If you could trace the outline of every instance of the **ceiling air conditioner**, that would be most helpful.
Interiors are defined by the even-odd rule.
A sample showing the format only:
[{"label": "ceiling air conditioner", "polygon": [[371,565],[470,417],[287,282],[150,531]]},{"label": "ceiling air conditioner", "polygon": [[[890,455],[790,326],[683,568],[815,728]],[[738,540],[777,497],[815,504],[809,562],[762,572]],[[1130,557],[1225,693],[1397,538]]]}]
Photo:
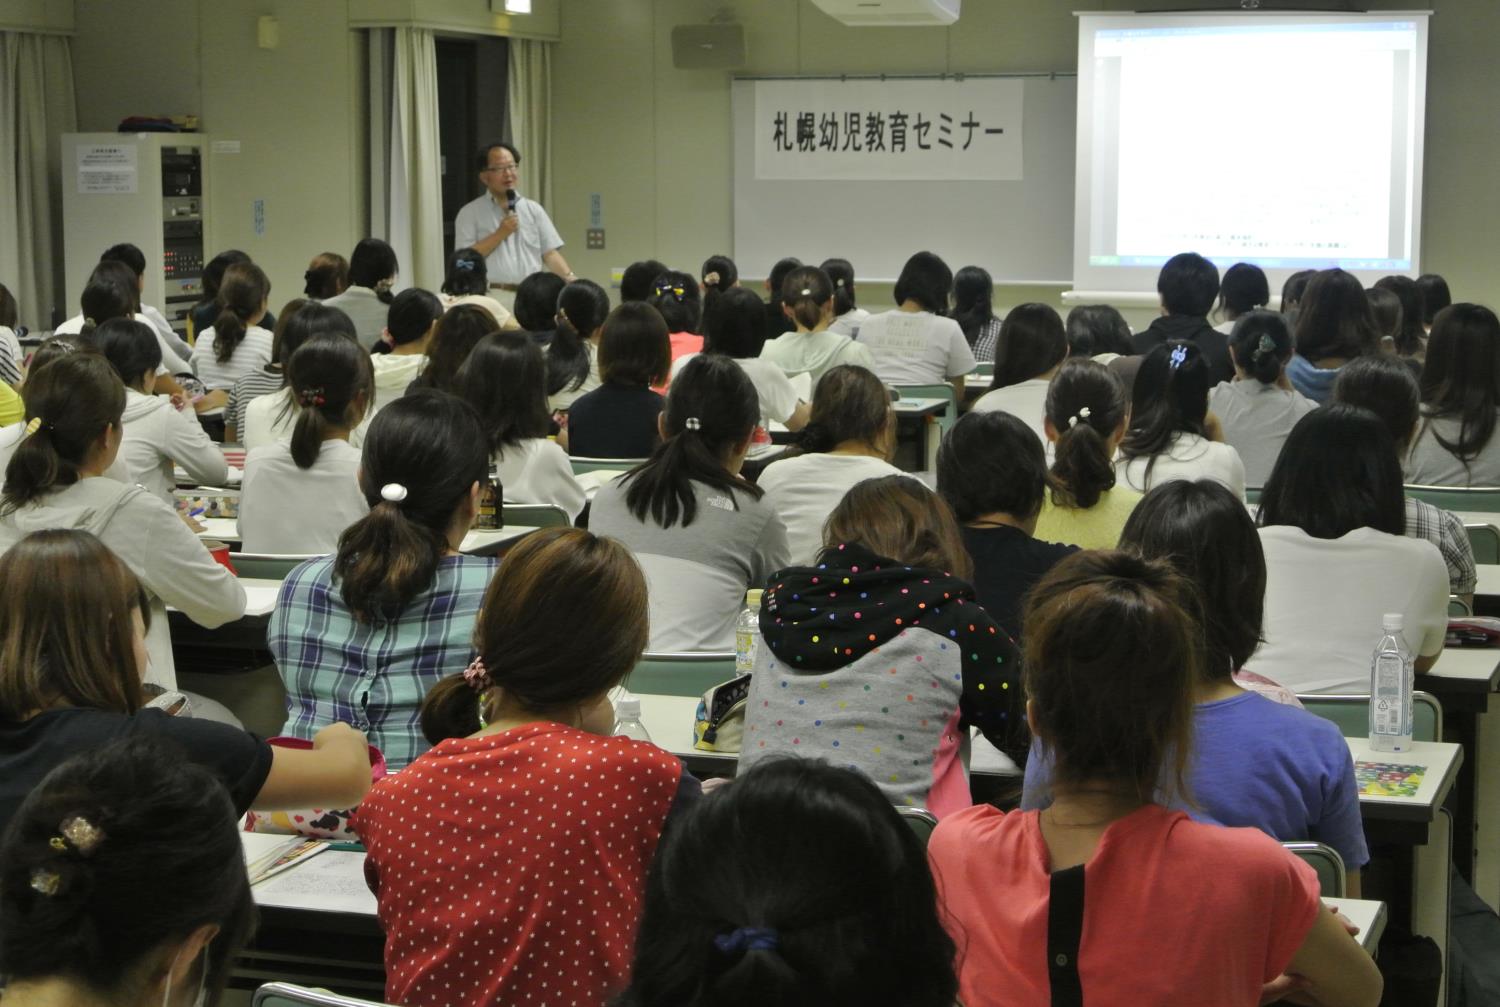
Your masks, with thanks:
[{"label": "ceiling air conditioner", "polygon": [[813,4],[831,17],[849,26],[945,26],[953,24],[959,17],[961,0],[812,0]]}]

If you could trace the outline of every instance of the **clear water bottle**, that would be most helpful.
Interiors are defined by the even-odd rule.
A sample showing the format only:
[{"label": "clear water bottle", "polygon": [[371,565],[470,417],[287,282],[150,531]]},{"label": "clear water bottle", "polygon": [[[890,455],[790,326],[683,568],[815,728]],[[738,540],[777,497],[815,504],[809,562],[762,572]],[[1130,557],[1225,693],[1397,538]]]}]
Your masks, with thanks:
[{"label": "clear water bottle", "polygon": [[756,650],[760,638],[759,619],[763,589],[752,589],[747,592],[745,606],[739,614],[736,624],[736,676],[753,673]]},{"label": "clear water bottle", "polygon": [[1412,697],[1414,685],[1414,662],[1403,636],[1403,615],[1386,613],[1383,618],[1384,634],[1372,657],[1369,720],[1369,743],[1373,750],[1387,752],[1402,752],[1410,750],[1412,743]]},{"label": "clear water bottle", "polygon": [[652,742],[651,737],[641,719],[641,700],[628,692],[615,701],[615,720],[614,736],[621,736],[641,741]]}]

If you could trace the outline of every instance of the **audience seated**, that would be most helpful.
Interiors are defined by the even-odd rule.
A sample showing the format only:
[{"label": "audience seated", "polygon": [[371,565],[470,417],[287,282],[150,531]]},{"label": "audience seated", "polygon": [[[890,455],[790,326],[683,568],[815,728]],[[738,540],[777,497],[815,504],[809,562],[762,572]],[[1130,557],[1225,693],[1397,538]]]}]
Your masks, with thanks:
[{"label": "audience seated", "polygon": [[271,289],[270,282],[263,270],[253,263],[241,263],[229,267],[225,272],[218,296],[221,309],[210,327],[199,333],[189,362],[200,381],[210,390],[227,392],[239,378],[271,364],[273,333],[261,325],[267,312],[267,302]]},{"label": "audience seated", "polygon": [[874,374],[862,367],[842,365],[829,370],[818,385],[808,422],[794,447],[766,466],[757,482],[786,527],[791,563],[812,566],[823,546],[824,521],[851,487],[866,479],[901,474],[890,461],[895,449],[896,421],[887,389]]},{"label": "audience seated", "polygon": [[408,386],[408,390],[430,389],[453,393],[457,374],[475,345],[484,337],[498,330],[491,315],[482,308],[471,305],[458,305],[446,311],[437,321],[427,348],[427,362]]},{"label": "audience seated", "polygon": [[1070,310],[1066,320],[1066,332],[1070,356],[1091,358],[1103,365],[1119,357],[1127,357],[1133,354],[1133,336],[1124,318],[1117,309],[1109,305],[1080,305]]},{"label": "audience seated", "polygon": [[830,369],[843,365],[852,365],[874,370],[874,359],[869,347],[844,335],[834,333],[830,326],[835,308],[835,289],[829,274],[817,267],[797,267],[786,276],[781,293],[769,306],[767,312],[784,311],[787,319],[794,323],[794,330],[764,344],[760,357],[773,363],[789,376],[809,375],[813,390]]},{"label": "audience seated", "polygon": [[976,360],[980,362],[993,362],[996,358],[996,343],[1001,334],[1001,320],[995,316],[992,304],[993,296],[993,282],[989,272],[978,266],[966,266],[959,269],[954,278],[954,300],[952,317],[960,326]]},{"label": "audience seated", "polygon": [[[759,588],[790,560],[786,528],[762,490],[739,475],[758,420],[759,406],[753,383],[731,359],[709,353],[692,361],[674,382],[659,421],[663,441],[647,462],[600,488],[592,504],[589,527],[598,534],[616,538],[638,557],[650,585],[650,652],[657,653],[706,651],[724,653],[734,649],[735,622],[748,588]],[[607,382],[610,374],[610,329],[607,325],[602,359]]]},{"label": "audience seated", "polygon": [[953,285],[953,274],[945,262],[931,251],[914,254],[904,266],[893,291],[897,308],[865,318],[859,330],[859,343],[869,348],[874,358],[874,372],[889,385],[926,385],[950,382],[955,388],[958,401],[963,401],[965,376],[974,370],[977,363],[958,323],[947,317]]},{"label": "audience seated", "polygon": [[321,252],[312,258],[307,269],[304,273],[304,294],[306,298],[320,301],[337,296],[349,287],[349,262],[342,255],[332,252]]},{"label": "audience seated", "polygon": [[267,632],[267,644],[285,685],[289,715],[285,731],[306,739],[328,724],[349,717],[383,753],[390,769],[401,770],[427,747],[418,726],[421,698],[441,677],[472,659],[474,619],[497,562],[492,558],[463,554],[458,550],[476,515],[480,487],[488,475],[489,461],[483,429],[470,406],[445,393],[426,391],[408,394],[377,414],[364,443],[358,482],[371,511],[340,536],[337,553],[301,564],[284,579]]},{"label": "audience seated", "polygon": [[[238,430],[239,441],[247,451],[291,436],[299,406],[285,383],[285,362],[307,341],[324,334],[337,334],[357,343],[357,337],[352,320],[342,310],[312,301],[295,311],[283,327],[278,325],[281,341],[275,352],[282,362],[274,365],[283,378],[279,390],[254,396],[245,404],[243,426]],[[350,443],[357,443],[361,438],[357,430]]]},{"label": "audience seated", "polygon": [[[204,268],[201,278],[202,298],[190,312],[191,332],[200,333],[212,326],[220,310],[217,297],[224,274],[230,266],[251,261],[250,257],[242,251],[232,249],[216,254]],[[274,330],[276,318],[268,313],[261,323],[266,327]]]},{"label": "audience seated", "polygon": [[647,875],[664,831],[676,828],[701,791],[677,758],[647,742],[611,736],[615,720],[608,693],[626,678],[647,644],[647,589],[639,566],[622,544],[580,530],[552,528],[526,538],[508,555],[486,594],[474,635],[479,657],[470,666],[452,660],[421,706],[421,724],[431,748],[402,771],[377,783],[360,809],[355,825],[368,851],[366,870],[386,937],[387,999],[414,1007],[449,1007],[454,1004],[555,1002],[561,988],[574,1003],[601,1004],[625,985]]},{"label": "audience seated", "polygon": [[1232,379],[1234,373],[1225,334],[1213,328],[1207,318],[1220,292],[1220,277],[1217,267],[1203,256],[1191,252],[1175,255],[1166,262],[1159,273],[1157,285],[1162,314],[1145,330],[1135,336],[1133,342],[1135,353],[1144,356],[1158,346],[1171,342],[1191,343],[1203,356],[1211,384]]},{"label": "audience seated", "polygon": [[[164,357],[185,362],[193,349],[172,327],[160,310],[150,305],[141,304],[138,309],[142,319],[150,326],[162,347]],[[113,261],[125,264],[131,271],[135,278],[138,299],[144,295],[145,272],[147,264],[143,251],[137,246],[127,242],[110,246],[100,257],[101,262]]]},{"label": "audience seated", "polygon": [[486,258],[469,246],[454,251],[448,256],[444,281],[440,289],[442,308],[447,309],[462,304],[480,307],[490,313],[496,326],[501,329],[517,329],[521,327],[507,307],[489,295],[489,287]]},{"label": "audience seated", "polygon": [[1211,478],[1221,483],[1242,499],[1245,495],[1245,468],[1233,446],[1210,439],[1211,430],[1207,423],[1209,392],[1214,383],[1214,367],[1194,342],[1171,341],[1154,347],[1142,362],[1134,386],[1130,429],[1120,446],[1122,475],[1128,486],[1142,492],[1173,479]]},{"label": "audience seated", "polygon": [[1439,312],[1428,340],[1426,360],[1421,376],[1422,422],[1403,465],[1406,482],[1423,485],[1500,487],[1500,437],[1495,436],[1497,411],[1500,407],[1500,320],[1490,308],[1461,302]]},{"label": "audience seated", "polygon": [[554,411],[566,412],[577,399],[600,387],[603,383],[599,363],[599,350],[605,322],[611,310],[608,292],[591,280],[579,279],[567,284],[557,298],[555,328],[546,348],[546,387],[548,408]]},{"label": "audience seated", "polygon": [[668,328],[658,310],[644,302],[625,302],[610,312],[604,322],[597,355],[602,385],[571,402],[566,430],[559,438],[571,454],[584,457],[638,459],[650,455],[661,439],[659,418],[666,400],[651,387],[667,379],[672,361]]},{"label": "audience seated", "polygon": [[312,301],[304,298],[295,298],[284,305],[273,330],[271,362],[264,367],[248,373],[237,379],[231,387],[224,405],[225,442],[239,442],[246,432],[248,410],[252,400],[279,392],[285,387],[284,362],[296,348],[295,339],[289,346],[286,333],[292,318]]},{"label": "audience seated", "polygon": [[[1395,293],[1385,288],[1376,287],[1365,290],[1367,295],[1380,337],[1380,352],[1394,355],[1396,351],[1396,338],[1403,332],[1404,318],[1402,301]],[[1424,327],[1424,339],[1426,331]]]},{"label": "audience seated", "polygon": [[559,298],[569,281],[547,269],[528,274],[516,288],[514,303],[514,324],[510,328],[519,328],[530,333],[535,340],[543,345],[550,343],[557,320]]},{"label": "audience seated", "polygon": [[[739,278],[737,266],[729,256],[715,254],[705,259],[699,271],[699,286],[702,305],[702,317],[706,331],[708,320],[716,309],[721,295],[733,289],[739,289]],[[761,340],[764,341],[764,331],[762,327]],[[764,317],[758,320],[764,325]]]},{"label": "audience seated", "polygon": [[1289,328],[1295,333],[1302,300],[1309,282],[1316,273],[1316,270],[1300,270],[1291,274],[1283,284],[1280,300],[1281,311],[1287,319]]},{"label": "audience seated", "polygon": [[171,375],[191,372],[187,355],[181,355],[158,334],[140,305],[139,279],[125,263],[111,259],[101,260],[92,272],[80,297],[80,313],[56,325],[55,335],[81,335],[113,319],[134,319],[148,325],[157,336],[164,360],[155,373],[162,390],[173,392],[181,390]]},{"label": "audience seated", "polygon": [[1220,285],[1219,298],[1216,312],[1221,320],[1215,329],[1227,336],[1231,335],[1238,320],[1253,311],[1266,309],[1270,299],[1269,282],[1264,272],[1259,266],[1239,261],[1225,271]]},{"label": "audience seated", "polygon": [[869,317],[870,312],[858,306],[856,299],[854,269],[848,260],[840,258],[829,258],[818,266],[829,278],[834,290],[833,318],[828,327],[828,331],[854,339],[862,322]]},{"label": "audience seated", "polygon": [[359,343],[367,350],[375,348],[385,327],[398,272],[397,256],[391,246],[383,240],[371,237],[360,240],[350,256],[347,288],[324,301],[324,305],[342,310],[353,321]]},{"label": "audience seated", "polygon": [[1165,563],[1106,552],[1078,554],[1059,563],[1036,588],[1027,607],[1025,675],[1029,720],[1053,767],[1054,802],[1044,811],[1005,812],[987,803],[964,809],[939,822],[927,848],[950,930],[966,949],[959,963],[960,999],[967,1004],[1047,1005],[1061,987],[1075,991],[1075,1002],[1252,1005],[1296,975],[1308,1002],[1375,1007],[1383,984],[1375,964],[1322,904],[1315,872],[1257,829],[1228,829],[1194,822],[1151,798],[1165,779],[1171,794],[1185,793],[1193,734],[1192,689],[1202,678],[1204,656],[1192,587]]},{"label": "audience seated", "polygon": [[393,298],[382,338],[390,347],[389,352],[372,354],[371,359],[374,372],[374,400],[370,408],[370,418],[382,408],[401,397],[427,366],[429,348],[444,310],[441,301],[430,292],[419,288],[408,288]]},{"label": "audience seated", "polygon": [[762,598],[759,644],[746,709],[740,766],[749,768],[774,757],[826,758],[862,771],[896,805],[924,807],[940,818],[971,805],[965,745],[972,727],[1019,765],[1024,765],[1029,740],[1016,646],[977,602],[969,581],[973,570],[957,525],[946,503],[909,476],[890,476],[857,483],[829,516],[818,564],[778,570]]},{"label": "audience seated", "polygon": [[999,341],[992,356],[995,366],[990,390],[973,404],[973,411],[1005,411],[1025,422],[1036,434],[1038,441],[1045,441],[1046,398],[1051,380],[1069,353],[1064,323],[1056,310],[1046,304],[1029,303],[1018,305],[1008,313],[999,330]]},{"label": "audience seated", "polygon": [[1364,289],[1354,276],[1340,269],[1330,269],[1315,273],[1309,279],[1300,299],[1293,333],[1296,352],[1287,368],[1288,379],[1298,392],[1320,404],[1328,400],[1338,368],[1356,357],[1379,352],[1380,335]]},{"label": "audience seated", "polygon": [[[669,270],[657,278],[652,296],[648,302],[660,312],[668,328],[672,360],[700,352],[705,344],[700,332],[703,312],[700,289],[697,283],[689,274]],[[666,385],[653,389],[664,394]]]},{"label": "audience seated", "polygon": [[1208,411],[1217,419],[1224,441],[1238,453],[1244,467],[1246,484],[1257,488],[1264,485],[1288,435],[1299,419],[1318,406],[1294,389],[1286,376],[1286,366],[1293,353],[1291,334],[1282,315],[1274,312],[1256,309],[1240,315],[1230,335],[1229,347],[1235,370],[1234,380],[1219,383],[1209,392]]},{"label": "audience seated", "polygon": [[1405,508],[1394,439],[1377,416],[1354,406],[1331,404],[1306,415],[1295,427],[1262,494],[1258,521],[1268,569],[1264,642],[1247,667],[1298,692],[1369,693],[1371,655],[1385,613],[1403,614],[1404,634],[1419,673],[1431,667],[1441,653],[1447,626],[1447,570],[1437,546],[1405,537]]},{"label": "audience seated", "polygon": [[1443,276],[1436,274],[1423,274],[1417,278],[1417,284],[1421,292],[1424,312],[1424,327],[1430,332],[1438,313],[1453,303],[1449,287]]},{"label": "audience seated", "polygon": [[680,1007],[716,1004],[771,1004],[792,1007],[889,1003],[910,1007],[951,1007],[956,1001],[955,942],[944,932],[922,843],[864,775],[809,759],[771,761],[737,776],[731,785],[667,831],[649,876],[629,986],[616,1002],[621,1007]]},{"label": "audience seated", "polygon": [[764,285],[768,303],[766,322],[767,326],[767,341],[773,343],[784,333],[795,331],[794,319],[785,310],[784,292],[787,287],[787,281],[793,271],[802,268],[804,264],[796,257],[784,257],[776,262],[768,273]]},{"label": "audience seated", "polygon": [[631,263],[623,272],[619,285],[621,303],[638,302],[646,301],[654,295],[655,280],[669,270],[665,264],[657,260],[647,259]]},{"label": "audience seated", "polygon": [[1402,324],[1394,337],[1394,349],[1399,356],[1409,358],[1419,364],[1425,357],[1427,329],[1423,322],[1426,314],[1422,290],[1415,280],[1405,276],[1394,275],[1384,277],[1375,283],[1375,288],[1394,293],[1402,307]]},{"label": "audience seated", "polygon": [[937,456],[937,488],[961,525],[964,545],[973,562],[972,581],[978,601],[1012,639],[1020,641],[1022,600],[1028,591],[1055,563],[1075,551],[1076,547],[1041,541],[1033,537],[1047,488],[1047,464],[1041,442],[1024,422],[1007,412],[975,412],[961,418],[944,439]]}]

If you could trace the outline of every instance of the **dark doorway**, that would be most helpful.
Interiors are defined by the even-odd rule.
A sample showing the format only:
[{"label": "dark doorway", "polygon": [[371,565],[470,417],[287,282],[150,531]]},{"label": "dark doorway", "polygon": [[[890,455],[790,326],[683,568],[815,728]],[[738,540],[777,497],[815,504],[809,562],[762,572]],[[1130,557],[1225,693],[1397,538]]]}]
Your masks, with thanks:
[{"label": "dark doorway", "polygon": [[507,78],[507,50],[504,38],[477,38],[440,38],[436,40],[439,116],[439,136],[442,177],[442,206],[446,247],[452,247],[453,222],[460,208],[482,191],[474,161],[480,143],[506,138]]}]

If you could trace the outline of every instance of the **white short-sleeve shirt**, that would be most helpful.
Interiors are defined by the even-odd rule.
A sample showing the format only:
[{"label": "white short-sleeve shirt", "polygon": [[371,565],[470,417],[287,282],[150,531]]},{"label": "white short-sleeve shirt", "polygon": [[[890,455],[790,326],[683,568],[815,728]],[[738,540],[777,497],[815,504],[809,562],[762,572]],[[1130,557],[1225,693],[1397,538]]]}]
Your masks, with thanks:
[{"label": "white short-sleeve shirt", "polygon": [[[519,284],[526,276],[544,269],[542,255],[563,246],[564,242],[543,207],[533,200],[522,197],[517,199],[515,210],[519,218],[519,228],[498,245],[486,258],[487,279],[492,283]],[[455,220],[455,250],[470,247],[499,229],[507,208],[490,193],[486,193],[462,206]]]},{"label": "white short-sleeve shirt", "polygon": [[957,321],[928,312],[908,312],[893,310],[869,316],[858,328],[858,341],[869,348],[874,358],[876,375],[891,385],[935,384],[966,375],[975,369],[976,361]]},{"label": "white short-sleeve shirt", "polygon": [[362,452],[342,439],[324,440],[315,463],[308,469],[299,468],[291,456],[290,443],[284,439],[253,449],[246,455],[238,521],[244,551],[251,553],[296,554],[327,554],[336,551],[341,532],[370,512],[357,480]]}]

